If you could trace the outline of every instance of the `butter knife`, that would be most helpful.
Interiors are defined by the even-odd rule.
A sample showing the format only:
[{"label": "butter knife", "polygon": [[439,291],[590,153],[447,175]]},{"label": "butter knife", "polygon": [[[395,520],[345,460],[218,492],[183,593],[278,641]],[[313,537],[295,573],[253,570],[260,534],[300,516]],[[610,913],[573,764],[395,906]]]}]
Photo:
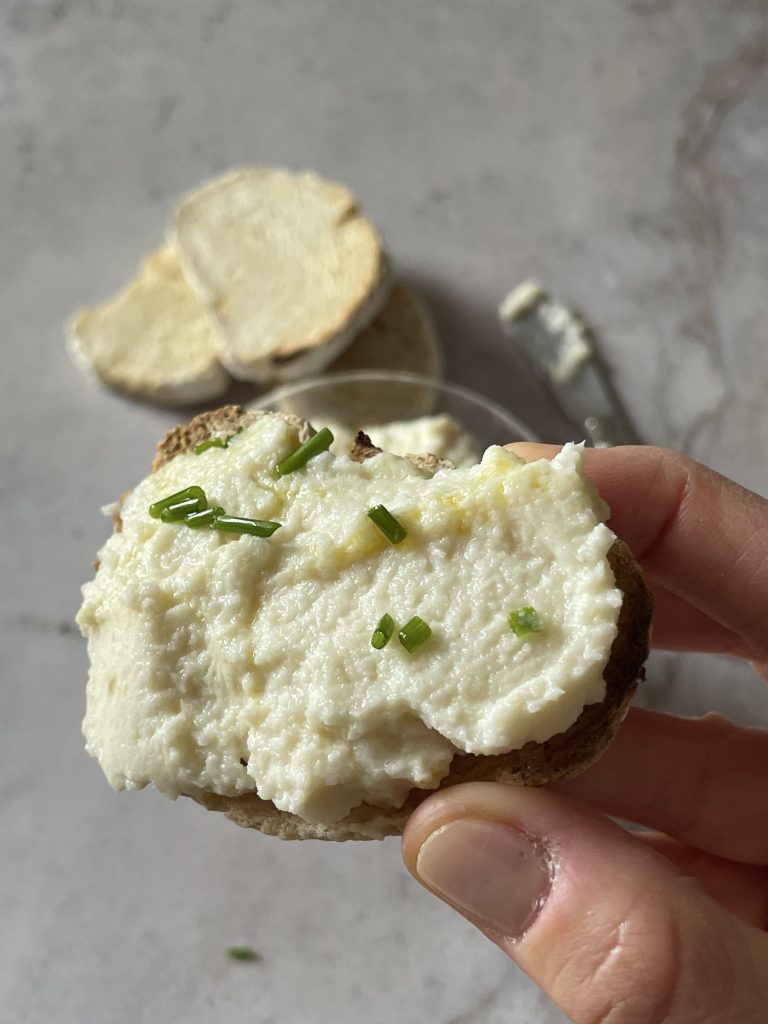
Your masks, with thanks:
[{"label": "butter knife", "polygon": [[525,362],[541,381],[564,415],[579,434],[579,440],[587,438],[594,448],[643,443],[634,428],[598,354],[593,333],[581,317],[548,293],[535,280],[526,280],[511,291],[499,306],[498,315],[504,335],[512,342]]}]

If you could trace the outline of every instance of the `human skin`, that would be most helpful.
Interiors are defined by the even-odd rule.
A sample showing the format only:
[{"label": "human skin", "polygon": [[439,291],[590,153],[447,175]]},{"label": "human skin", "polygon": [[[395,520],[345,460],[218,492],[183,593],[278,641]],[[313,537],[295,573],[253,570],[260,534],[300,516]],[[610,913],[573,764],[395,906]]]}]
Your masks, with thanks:
[{"label": "human skin", "polygon": [[[768,730],[739,728],[717,715],[686,719],[633,708],[607,753],[581,777],[540,790],[478,782],[446,789],[425,800],[411,817],[403,839],[403,858],[414,877],[474,923],[536,982],[576,1024],[754,1024],[768,1020]],[[655,595],[653,645],[662,649],[725,653],[748,660],[768,680],[768,501],[680,455],[660,449],[629,447],[585,452],[587,471],[612,509],[611,528],[631,547]],[[510,447],[526,460],[553,456],[557,448],[521,443]],[[632,834],[610,820],[608,814],[653,830]]]}]

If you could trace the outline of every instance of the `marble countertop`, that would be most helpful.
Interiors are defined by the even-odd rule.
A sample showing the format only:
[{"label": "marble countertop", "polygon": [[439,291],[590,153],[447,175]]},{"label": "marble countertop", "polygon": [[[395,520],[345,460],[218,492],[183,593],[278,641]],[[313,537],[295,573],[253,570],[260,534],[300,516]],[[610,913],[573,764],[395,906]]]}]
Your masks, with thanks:
[{"label": "marble countertop", "polygon": [[[549,0],[481,0],[252,3],[247,0],[6,0],[0,7],[0,319],[3,334],[0,643],[0,1021],[16,1024],[103,1024],[330,1021],[549,1024],[565,1019],[471,927],[417,889],[400,864],[398,844],[286,844],[243,831],[183,800],[172,806],[155,793],[116,796],[84,753],[79,735],[87,657],[72,624],[81,584],[108,529],[97,510],[144,474],[155,440],[177,417],[89,387],[66,359],[61,324],[76,306],[106,298],[161,238],[167,208],[188,187],[234,164],[259,162],[316,169],[350,184],[381,227],[402,275],[424,295],[448,348],[448,374],[503,402],[545,436],[561,440],[565,426],[498,336],[494,308],[511,285],[534,273],[589,315],[633,419],[645,440],[680,448],[764,494],[768,489],[765,444],[768,434],[768,210],[764,192],[768,149],[768,3],[763,0]],[[768,694],[742,665],[724,659],[656,656],[641,700],[690,714],[721,708],[737,720],[768,724]],[[259,963],[232,963],[224,949],[243,942],[260,951]]]}]

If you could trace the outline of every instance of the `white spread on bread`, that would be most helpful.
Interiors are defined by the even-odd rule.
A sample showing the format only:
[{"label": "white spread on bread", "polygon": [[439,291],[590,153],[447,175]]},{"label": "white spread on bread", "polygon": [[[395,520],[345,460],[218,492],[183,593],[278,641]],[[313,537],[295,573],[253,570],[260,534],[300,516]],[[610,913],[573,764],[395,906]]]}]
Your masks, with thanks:
[{"label": "white spread on bread", "polygon": [[[277,416],[264,416],[225,448],[178,455],[140,483],[121,505],[122,528],[101,549],[98,575],[86,587],[78,621],[89,642],[91,665],[84,730],[89,748],[115,788],[138,788],[150,783],[170,796],[199,789],[230,796],[255,791],[279,807],[314,822],[336,822],[361,802],[399,807],[412,787],[434,788],[446,774],[455,751],[495,754],[549,738],[572,724],[586,704],[603,699],[603,678],[622,600],[606,558],[615,538],[603,521],[608,511],[582,473],[580,448],[568,446],[551,462],[524,463],[502,448],[490,448],[476,467],[428,473],[387,452],[361,464],[327,451],[287,478],[275,478],[274,463],[298,446],[296,429]],[[269,539],[164,524],[148,516],[148,505],[194,483],[230,514],[279,521],[282,527]],[[380,652],[371,648],[370,635],[386,611],[401,625],[417,614],[433,628],[430,640],[410,655],[395,638]],[[409,531],[406,540],[393,547],[366,516],[368,507],[383,503]],[[524,606],[534,606],[545,627],[532,637],[519,637],[508,627],[508,613]]]}]

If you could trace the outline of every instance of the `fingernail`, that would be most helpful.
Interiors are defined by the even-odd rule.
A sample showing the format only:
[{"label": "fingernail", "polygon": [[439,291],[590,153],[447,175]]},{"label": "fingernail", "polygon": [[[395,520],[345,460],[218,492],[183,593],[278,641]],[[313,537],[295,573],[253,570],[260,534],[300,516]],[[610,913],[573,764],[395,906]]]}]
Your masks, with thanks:
[{"label": "fingernail", "polygon": [[536,840],[503,823],[484,819],[467,818],[454,821],[439,828],[422,843],[416,862],[416,874],[428,888],[479,923],[512,938],[518,937],[531,925],[547,896],[551,883],[551,865],[544,849]]}]

